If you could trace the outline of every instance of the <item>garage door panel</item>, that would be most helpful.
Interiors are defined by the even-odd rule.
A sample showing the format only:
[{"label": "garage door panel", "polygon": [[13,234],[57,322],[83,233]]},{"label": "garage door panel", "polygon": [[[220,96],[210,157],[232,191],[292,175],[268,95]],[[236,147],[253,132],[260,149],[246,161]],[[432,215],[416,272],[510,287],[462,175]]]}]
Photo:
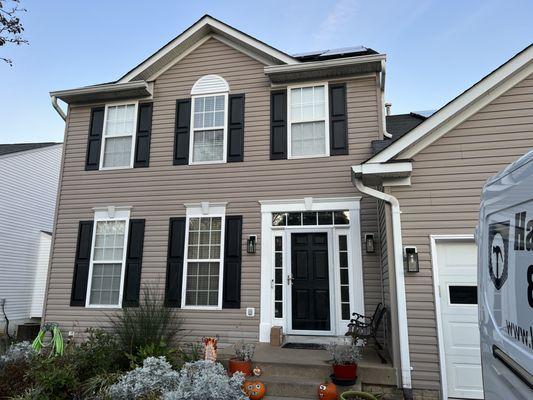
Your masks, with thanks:
[{"label": "garage door panel", "polygon": [[480,353],[477,298],[477,253],[474,241],[468,240],[455,241],[451,240],[437,242],[435,258],[438,270],[440,291],[441,325],[446,368],[447,391],[450,398],[483,399]]}]

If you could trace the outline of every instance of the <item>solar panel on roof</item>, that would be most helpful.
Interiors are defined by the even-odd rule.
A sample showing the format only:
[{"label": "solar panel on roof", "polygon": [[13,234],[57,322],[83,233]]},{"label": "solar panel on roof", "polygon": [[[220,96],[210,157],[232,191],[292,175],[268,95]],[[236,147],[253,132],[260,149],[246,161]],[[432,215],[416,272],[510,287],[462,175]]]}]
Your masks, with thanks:
[{"label": "solar panel on roof", "polygon": [[352,46],[354,47],[349,47],[333,49],[324,52],[319,56],[322,57],[329,56],[342,54],[353,53],[363,52],[367,50],[367,48],[363,46]]},{"label": "solar panel on roof", "polygon": [[296,57],[305,57],[318,56],[329,50],[318,50],[316,51],[312,51],[300,53],[294,54],[291,56]]}]

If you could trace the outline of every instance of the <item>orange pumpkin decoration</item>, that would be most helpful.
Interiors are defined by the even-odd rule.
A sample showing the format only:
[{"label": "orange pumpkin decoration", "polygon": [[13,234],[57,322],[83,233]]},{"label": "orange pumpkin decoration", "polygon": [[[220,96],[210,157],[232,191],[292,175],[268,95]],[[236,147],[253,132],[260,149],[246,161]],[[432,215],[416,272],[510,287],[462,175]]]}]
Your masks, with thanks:
[{"label": "orange pumpkin decoration", "polygon": [[243,389],[245,393],[249,398],[251,400],[261,400],[265,396],[266,390],[265,386],[262,382],[258,381],[245,381],[243,385]]},{"label": "orange pumpkin decoration", "polygon": [[323,400],[337,400],[338,397],[337,388],[335,384],[331,382],[327,383],[324,383],[319,385],[318,390],[318,399]]}]

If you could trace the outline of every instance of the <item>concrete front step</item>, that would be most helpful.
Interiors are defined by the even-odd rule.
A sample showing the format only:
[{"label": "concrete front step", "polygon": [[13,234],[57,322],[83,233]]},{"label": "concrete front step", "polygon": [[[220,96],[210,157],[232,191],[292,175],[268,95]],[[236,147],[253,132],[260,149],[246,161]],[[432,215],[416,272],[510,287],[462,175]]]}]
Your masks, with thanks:
[{"label": "concrete front step", "polygon": [[[266,385],[266,393],[270,396],[294,399],[316,399],[317,397],[318,386],[324,380],[311,380],[306,377],[305,378],[289,377],[274,377],[276,376],[265,377],[261,376],[259,379]],[[353,386],[338,387],[339,393],[350,390],[361,390],[360,382]]]},{"label": "concrete front step", "polygon": [[304,377],[309,380],[317,381],[317,383],[327,381],[332,373],[332,369],[331,365],[325,363],[322,365],[307,365],[283,363],[271,362],[264,363],[256,363],[261,368],[263,372],[261,376],[262,378],[267,377],[283,377],[289,380],[293,377]]}]

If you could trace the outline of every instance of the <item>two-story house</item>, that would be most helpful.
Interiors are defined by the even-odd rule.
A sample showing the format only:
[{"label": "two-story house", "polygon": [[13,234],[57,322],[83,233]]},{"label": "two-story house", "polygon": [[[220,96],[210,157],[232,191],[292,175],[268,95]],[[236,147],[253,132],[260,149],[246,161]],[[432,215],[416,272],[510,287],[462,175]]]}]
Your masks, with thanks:
[{"label": "two-story house", "polygon": [[[51,93],[53,102],[66,119],[65,145],[46,305],[46,320],[58,322],[65,331],[106,324],[105,312],[138,304],[141,285],[158,285],[165,294],[166,305],[177,308],[192,336],[218,335],[223,346],[238,340],[269,342],[272,327],[281,327],[288,336],[343,337],[352,312],[371,314],[380,301],[392,309],[387,325],[391,325],[388,340],[399,388],[436,396],[442,392],[431,271],[428,245],[415,241],[429,238],[421,229],[416,209],[408,215],[413,221],[403,225],[406,244],[416,244],[423,272],[404,272],[399,208],[390,192],[405,193],[405,203],[413,207],[427,195],[423,188],[413,193],[410,185],[426,180],[429,173],[415,179],[416,163],[395,158],[412,133],[394,137],[386,131],[384,106],[385,56],[365,46],[290,56],[209,16],[204,17],[115,82]],[[510,161],[533,142],[529,141],[500,162]],[[435,120],[433,116],[410,132],[422,132]],[[64,100],[70,107],[65,115],[55,100]],[[423,171],[439,162],[421,161]],[[460,233],[472,231],[472,224],[461,226]],[[432,210],[428,199],[424,212]],[[414,142],[425,136],[417,133]]]}]

